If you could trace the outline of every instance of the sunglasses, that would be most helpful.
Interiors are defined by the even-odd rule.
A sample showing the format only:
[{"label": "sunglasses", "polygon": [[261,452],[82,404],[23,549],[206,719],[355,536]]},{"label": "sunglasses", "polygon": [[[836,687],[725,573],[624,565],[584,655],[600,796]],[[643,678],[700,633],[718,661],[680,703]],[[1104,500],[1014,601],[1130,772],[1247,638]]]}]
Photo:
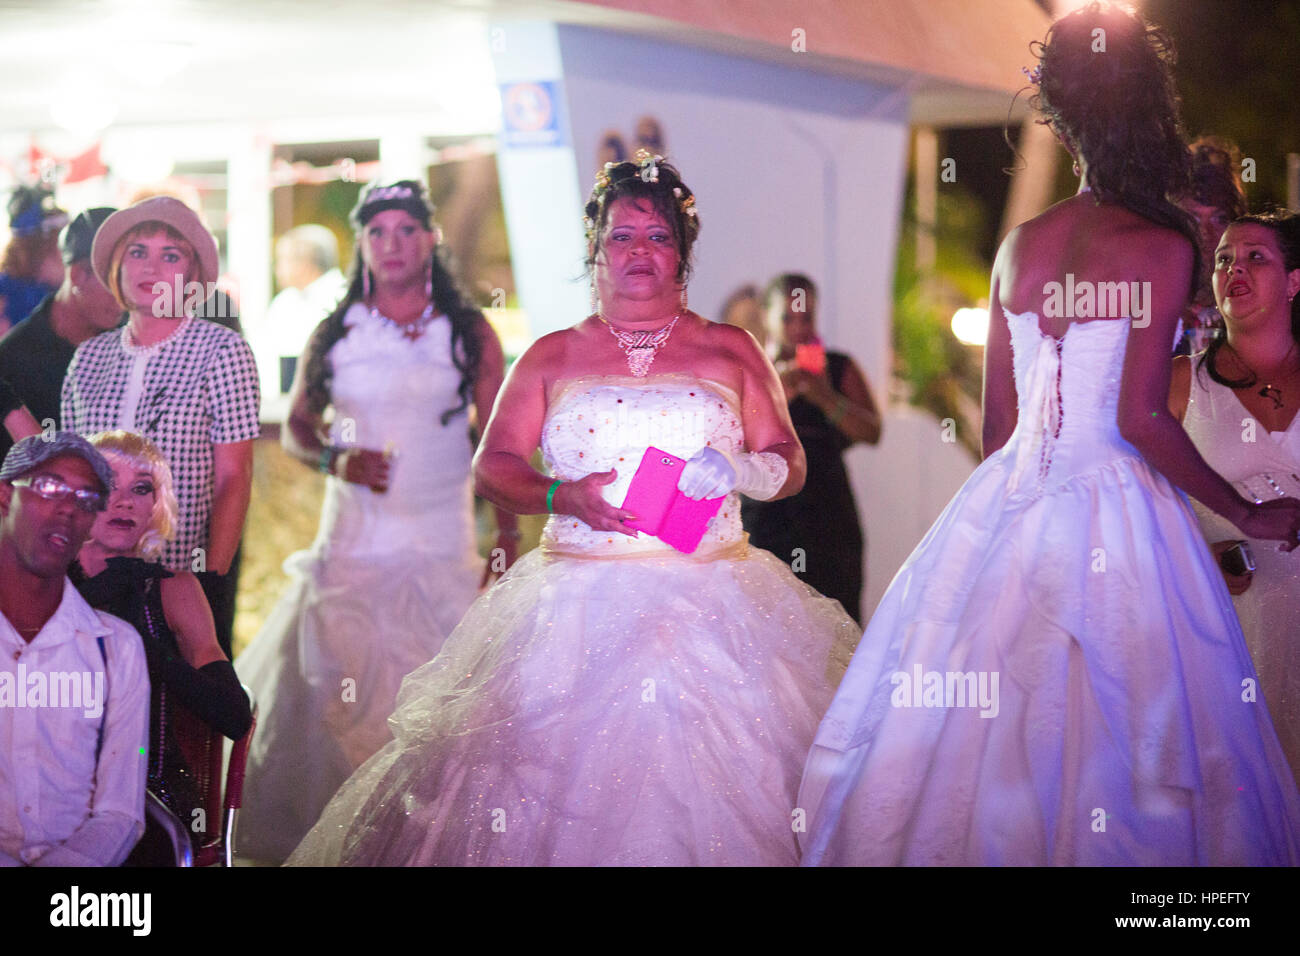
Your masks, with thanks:
[{"label": "sunglasses", "polygon": [[105,494],[99,491],[88,489],[75,489],[58,479],[51,476],[42,476],[17,478],[10,483],[15,486],[26,486],[43,498],[49,500],[64,500],[71,497],[78,509],[93,514],[103,511],[107,503]]}]

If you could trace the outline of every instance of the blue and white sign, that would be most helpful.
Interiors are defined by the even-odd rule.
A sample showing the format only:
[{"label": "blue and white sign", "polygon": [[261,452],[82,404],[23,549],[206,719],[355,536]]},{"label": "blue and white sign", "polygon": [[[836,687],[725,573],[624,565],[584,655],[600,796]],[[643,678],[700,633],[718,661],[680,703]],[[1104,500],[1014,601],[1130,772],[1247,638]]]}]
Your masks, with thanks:
[{"label": "blue and white sign", "polygon": [[565,146],[564,128],[560,118],[561,93],[555,80],[504,84],[500,88],[503,111],[503,144],[512,147]]}]

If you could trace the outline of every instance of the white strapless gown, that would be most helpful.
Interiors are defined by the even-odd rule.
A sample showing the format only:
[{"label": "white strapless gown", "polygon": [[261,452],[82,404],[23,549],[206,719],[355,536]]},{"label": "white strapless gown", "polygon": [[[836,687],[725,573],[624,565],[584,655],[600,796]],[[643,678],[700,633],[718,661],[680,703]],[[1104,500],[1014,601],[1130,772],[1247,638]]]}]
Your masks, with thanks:
[{"label": "white strapless gown", "polygon": [[897,574],[872,619],[810,752],[799,798],[811,824],[801,840],[804,864],[1073,864],[1086,865],[1295,864],[1300,861],[1300,800],[1271,723],[1231,602],[1186,500],[1117,433],[1117,401],[1129,321],[1106,320],[1072,324],[1062,342],[1042,334],[1033,313],[1009,316],[1019,408],[1018,424],[1007,445],[978,467]]},{"label": "white strapless gown", "polygon": [[463,412],[442,426],[439,416],[456,405],[460,374],[451,360],[449,322],[440,318],[413,342],[355,305],[345,318],[351,331],[332,348],[333,444],[395,450],[389,490],[383,494],[329,477],[318,535],[310,550],[293,554],[284,565],[292,580],[256,638],[234,664],[242,680],[252,689],[259,704],[259,721],[250,752],[237,846],[241,856],[281,862],[305,835],[339,785],[391,738],[387,723],[402,677],[434,656],[476,595],[481,566],[474,545],[467,416]]},{"label": "white strapless gown", "polygon": [[[840,606],[804,585],[771,554],[747,547],[734,495],[716,516],[695,555],[683,556],[649,535],[635,539],[593,530],[574,517],[557,515],[548,522],[540,548],[526,555],[473,607],[433,661],[406,678],[391,723],[395,739],[345,783],[293,856],[290,864],[415,865],[796,864],[796,794],[802,763],[834,685],[859,634]],[[541,444],[549,470],[567,480],[616,467],[619,476],[604,495],[619,504],[648,444],[687,458],[708,442],[731,451],[744,439],[734,395],[722,386],[682,376],[653,375],[645,379],[604,377],[572,381],[551,398]]]}]

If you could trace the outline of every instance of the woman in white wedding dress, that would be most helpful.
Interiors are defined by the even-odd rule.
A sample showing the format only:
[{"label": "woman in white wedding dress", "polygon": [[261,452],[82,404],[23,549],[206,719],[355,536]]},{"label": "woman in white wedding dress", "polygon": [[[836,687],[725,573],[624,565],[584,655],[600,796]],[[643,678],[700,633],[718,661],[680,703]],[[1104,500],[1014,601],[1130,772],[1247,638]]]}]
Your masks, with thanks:
[{"label": "woman in white wedding dress", "polygon": [[[391,721],[396,739],[347,781],[290,860],[290,864],[413,865],[791,865],[797,862],[795,797],[804,756],[832,691],[835,659],[841,671],[858,630],[838,604],[817,594],[768,552],[747,548],[736,495],[772,498],[799,490],[805,467],[775,372],[747,332],[703,319],[685,308],[684,285],[698,222],[691,192],[662,158],[639,153],[636,161],[606,166],[587,207],[590,266],[600,303],[595,315],[536,342],[511,370],[476,460],[478,486],[488,498],[518,513],[552,512],[539,549],[527,555],[470,610],[434,660],[407,678]],[[691,499],[726,496],[695,551],[686,554],[627,525],[636,515],[619,504],[650,445],[685,461],[677,487]],[[552,478],[538,473],[527,463],[539,443]]]},{"label": "woman in white wedding dress", "polygon": [[[239,832],[239,854],[263,861],[283,861],[315,821],[338,785],[391,738],[387,723],[403,676],[433,657],[476,596],[482,568],[474,546],[468,409],[485,422],[503,377],[503,355],[498,339],[480,312],[466,302],[437,254],[431,207],[419,182],[404,181],[365,190],[352,216],[358,231],[357,259],[348,295],[315,332],[299,365],[284,442],[286,451],[329,474],[318,536],[310,549],[287,559],[291,584],[235,668],[258,700],[261,715],[251,748]],[[515,555],[515,516],[497,512],[507,559]]]},{"label": "woman in white wedding dress", "polygon": [[[1178,356],[1173,362],[1170,407],[1208,463],[1252,498],[1261,500],[1300,495],[1300,284],[1300,214],[1241,217],[1226,228],[1214,256],[1213,288],[1227,331],[1198,357]],[[1300,551],[1281,552],[1273,542],[1254,540],[1248,542],[1257,566],[1251,573],[1224,573],[1281,743],[1296,779],[1300,778]],[[1196,504],[1203,534],[1217,557],[1242,536],[1222,517]]]},{"label": "woman in white wedding dress", "polygon": [[804,864],[1201,865],[1300,863],[1300,805],[1226,590],[1179,486],[1253,537],[1297,544],[1300,502],[1289,499],[1251,505],[1203,462],[1167,408],[1170,343],[1196,269],[1192,225],[1168,203],[1187,167],[1163,33],[1125,12],[1090,6],[1055,23],[1041,52],[1036,105],[1077,162],[1081,191],[1008,235],[993,269],[985,378],[984,460],[902,567],[875,612],[809,754],[800,794],[810,831],[801,837]]}]

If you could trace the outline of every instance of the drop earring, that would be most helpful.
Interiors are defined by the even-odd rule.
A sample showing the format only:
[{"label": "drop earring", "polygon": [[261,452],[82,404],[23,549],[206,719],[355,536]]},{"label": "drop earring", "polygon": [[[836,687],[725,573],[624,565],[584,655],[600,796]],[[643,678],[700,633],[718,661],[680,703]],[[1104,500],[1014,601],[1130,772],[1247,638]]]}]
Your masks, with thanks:
[{"label": "drop earring", "polygon": [[590,308],[591,314],[598,315],[600,311],[600,307],[599,296],[596,281],[593,274],[590,281]]},{"label": "drop earring", "polygon": [[682,287],[680,297],[680,307],[682,312],[688,311],[688,296],[687,287],[684,283]]},{"label": "drop earring", "polygon": [[432,284],[433,268],[432,261],[426,275],[426,298],[429,302],[433,302],[433,288]]},{"label": "drop earring", "polygon": [[1073,161],[1072,168],[1074,176],[1078,176],[1082,173],[1079,165],[1077,159]]},{"label": "drop earring", "polygon": [[368,305],[371,295],[371,279],[368,267],[363,265],[363,299]]}]

